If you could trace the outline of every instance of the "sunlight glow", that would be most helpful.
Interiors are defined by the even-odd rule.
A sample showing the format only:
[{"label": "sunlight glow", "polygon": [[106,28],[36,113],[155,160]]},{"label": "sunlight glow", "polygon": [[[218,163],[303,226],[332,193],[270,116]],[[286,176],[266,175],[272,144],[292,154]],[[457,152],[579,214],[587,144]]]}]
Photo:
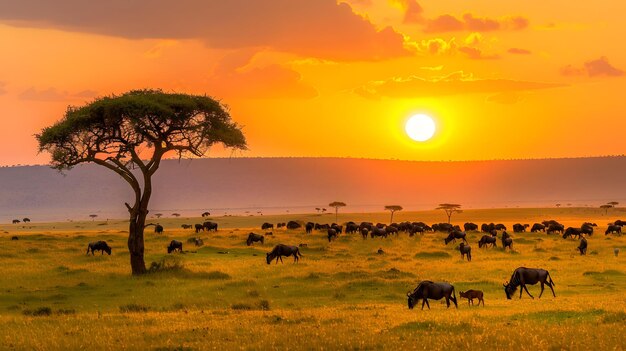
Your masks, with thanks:
[{"label": "sunlight glow", "polygon": [[428,140],[432,138],[436,130],[436,126],[434,121],[431,117],[424,114],[418,114],[409,118],[405,126],[405,130],[407,134],[411,139],[416,141],[423,142]]}]

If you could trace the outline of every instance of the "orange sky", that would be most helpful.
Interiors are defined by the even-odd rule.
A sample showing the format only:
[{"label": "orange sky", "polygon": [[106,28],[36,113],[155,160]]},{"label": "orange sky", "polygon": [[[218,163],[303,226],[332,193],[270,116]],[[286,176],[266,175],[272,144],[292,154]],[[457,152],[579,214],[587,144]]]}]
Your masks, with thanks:
[{"label": "orange sky", "polygon": [[[420,0],[247,0],[212,1],[200,0],[114,0],[95,2],[77,0],[24,0],[0,2],[0,165],[47,163],[48,155],[37,155],[33,134],[62,116],[67,105],[85,103],[94,97],[139,88],[160,88],[169,91],[210,94],[229,104],[234,119],[243,125],[251,149],[240,156],[325,156],[430,160],[452,160],[563,157],[622,154],[626,151],[626,103],[624,99],[626,58],[621,42],[626,32],[626,1],[599,0],[592,3],[557,0],[502,1]],[[412,142],[404,133],[403,124],[410,115],[418,112],[433,115],[439,128],[433,140],[423,143]]]}]

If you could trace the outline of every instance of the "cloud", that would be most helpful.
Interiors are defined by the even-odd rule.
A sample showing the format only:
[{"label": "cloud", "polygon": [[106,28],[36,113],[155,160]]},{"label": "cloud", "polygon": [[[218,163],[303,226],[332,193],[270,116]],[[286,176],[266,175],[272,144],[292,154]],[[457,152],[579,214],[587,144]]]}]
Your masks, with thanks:
[{"label": "cloud", "polygon": [[623,76],[625,72],[622,70],[615,67],[609,63],[608,58],[603,56],[598,59],[594,60],[586,61],[582,67],[576,67],[572,65],[568,65],[561,68],[560,73],[565,76],[577,76],[586,75],[589,77],[598,77],[602,76],[609,77],[616,77]]},{"label": "cloud", "polygon": [[39,90],[33,87],[31,87],[19,94],[19,98],[23,100],[38,101],[62,101],[67,99],[67,92],[61,92],[54,88],[50,88]]},{"label": "cloud", "polygon": [[390,0],[391,3],[401,8],[404,12],[404,16],[403,23],[422,23],[425,19],[422,17],[423,9],[416,0]]},{"label": "cloud", "polygon": [[518,48],[511,48],[506,51],[511,54],[522,55],[530,55],[532,52],[530,50]]},{"label": "cloud", "polygon": [[488,60],[499,59],[499,56],[494,54],[486,55],[479,49],[474,47],[461,47],[457,49],[459,50],[458,51],[464,54],[469,58],[473,60]]},{"label": "cloud", "polygon": [[501,93],[498,93],[494,95],[487,97],[487,101],[490,102],[508,105],[514,104],[522,100],[522,96],[519,93],[515,92],[505,92]]},{"label": "cloud", "polygon": [[396,98],[411,98],[441,96],[447,96],[465,94],[490,93],[501,93],[525,91],[554,88],[564,86],[560,84],[547,83],[502,79],[475,79],[472,75],[459,71],[445,76],[432,78],[425,78],[417,76],[413,76],[401,78],[395,78],[384,81],[379,81],[371,82],[364,86],[355,89],[355,93],[365,98],[372,99],[378,99],[383,97]]},{"label": "cloud", "polygon": [[210,47],[220,49],[237,49],[253,47],[269,48],[275,51],[294,53],[300,55],[335,60],[376,60],[402,56],[411,54],[404,48],[404,37],[389,27],[379,30],[366,19],[355,14],[349,5],[331,0],[267,0],[263,1],[233,0],[223,1],[189,0],[174,1],[168,0],[118,0],[96,1],[72,0],[19,0],[21,1],[0,1],[0,22],[16,26],[60,29],[70,31],[99,34],[134,39],[199,39]]},{"label": "cloud", "polygon": [[215,69],[210,79],[211,88],[221,96],[243,98],[269,99],[278,98],[301,99],[308,99],[316,97],[318,93],[313,87],[301,81],[301,77],[299,73],[289,68],[275,63],[259,66],[255,66],[253,60],[256,53],[252,50],[241,50],[225,56]]},{"label": "cloud", "polygon": [[433,19],[427,20],[423,32],[430,33],[458,32],[461,31],[486,32],[503,30],[508,31],[516,31],[526,29],[529,25],[529,20],[521,16],[514,16],[495,19],[483,17],[476,17],[469,13],[462,15],[462,18],[458,18],[452,15],[448,14],[441,15]]},{"label": "cloud", "polygon": [[457,47],[456,40],[453,38],[448,41],[444,40],[440,38],[434,38],[436,39],[420,40],[422,41],[411,43],[417,51],[428,54],[433,55],[451,54],[455,51]]}]

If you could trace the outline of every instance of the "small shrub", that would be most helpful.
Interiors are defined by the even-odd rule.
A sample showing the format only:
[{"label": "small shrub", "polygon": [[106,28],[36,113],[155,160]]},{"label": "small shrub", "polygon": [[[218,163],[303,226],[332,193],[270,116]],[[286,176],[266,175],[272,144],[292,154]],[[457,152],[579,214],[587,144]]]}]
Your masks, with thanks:
[{"label": "small shrub", "polygon": [[39,307],[38,309],[32,310],[27,309],[23,311],[23,314],[29,316],[50,316],[52,313],[52,309],[49,307]]},{"label": "small shrub", "polygon": [[258,304],[260,310],[266,311],[270,310],[270,305],[269,301],[265,300],[261,300],[260,302],[259,300],[259,306]]},{"label": "small shrub", "polygon": [[258,291],[256,290],[251,290],[247,292],[248,296],[253,297],[259,297],[260,295]]},{"label": "small shrub", "polygon": [[234,310],[251,310],[253,309],[251,305],[243,303],[237,303],[239,304],[234,304],[230,307]]},{"label": "small shrub", "polygon": [[61,315],[71,315],[76,314],[76,311],[73,309],[60,309],[56,311],[56,314]]},{"label": "small shrub", "polygon": [[550,261],[559,261],[560,259],[559,257],[553,256],[548,259]]},{"label": "small shrub", "polygon": [[133,303],[125,305],[121,306],[120,307],[120,312],[125,313],[137,313],[141,312],[144,313],[149,311],[149,307],[142,305]]},{"label": "small shrub", "polygon": [[181,259],[177,256],[166,256],[157,262],[152,262],[148,270],[148,273],[171,272],[174,271],[182,271],[184,268],[184,264]]}]

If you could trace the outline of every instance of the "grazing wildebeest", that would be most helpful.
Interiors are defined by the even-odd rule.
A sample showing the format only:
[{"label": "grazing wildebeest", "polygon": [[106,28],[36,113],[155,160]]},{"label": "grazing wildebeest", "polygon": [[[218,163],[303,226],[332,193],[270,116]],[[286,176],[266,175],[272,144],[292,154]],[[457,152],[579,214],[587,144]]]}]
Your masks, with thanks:
[{"label": "grazing wildebeest", "polygon": [[338,225],[333,223],[331,226],[331,229],[334,229],[337,233],[338,234],[342,234],[343,232],[343,226]]},{"label": "grazing wildebeest", "polygon": [[287,228],[288,229],[293,230],[301,228],[301,225],[298,223],[294,221],[289,221],[286,226]]},{"label": "grazing wildebeest", "polygon": [[398,234],[398,228],[395,226],[390,225],[385,228],[388,234]]},{"label": "grazing wildebeest", "polygon": [[309,223],[306,223],[305,228],[306,233],[308,234],[312,233],[313,227],[314,229],[315,224],[311,222],[307,222]]},{"label": "grazing wildebeest", "polygon": [[466,235],[464,232],[457,231],[453,231],[449,233],[448,237],[444,239],[445,244],[447,245],[450,241],[455,242],[456,242],[456,239],[462,239],[467,244]]},{"label": "grazing wildebeest", "polygon": [[331,228],[332,229],[328,229],[327,233],[328,237],[328,240],[330,243],[332,239],[336,239],[338,236],[337,232],[336,230]]},{"label": "grazing wildebeest", "polygon": [[388,235],[386,229],[384,228],[379,228],[375,226],[374,225],[371,229],[370,233],[370,237],[373,238],[376,236],[378,236],[387,238]]},{"label": "grazing wildebeest", "polygon": [[204,213],[203,212],[201,216],[203,217],[207,217],[211,215],[210,214],[209,212],[205,212]]},{"label": "grazing wildebeest", "polygon": [[605,235],[612,234],[616,234],[621,235],[621,231],[622,227],[618,225],[609,225],[605,232]]},{"label": "grazing wildebeest", "polygon": [[460,293],[460,298],[467,298],[468,300],[468,305],[472,304],[473,306],[473,299],[478,299],[478,306],[480,306],[481,301],[482,303],[484,308],[484,305],[483,292],[479,290],[468,290],[464,292],[462,290]]},{"label": "grazing wildebeest", "polygon": [[564,226],[560,224],[550,224],[547,229],[546,233],[548,234],[555,233],[559,233],[563,234],[564,232]]},{"label": "grazing wildebeest", "polygon": [[506,231],[507,229],[505,225],[500,223],[495,225],[494,229],[501,231]]},{"label": "grazing wildebeest", "polygon": [[530,297],[534,299],[534,298],[529,292],[526,285],[534,285],[539,282],[541,285],[541,291],[539,297],[540,298],[544,290],[544,284],[547,284],[550,288],[555,298],[556,296],[553,287],[555,285],[548,271],[543,269],[537,269],[522,267],[518,267],[513,273],[510,280],[503,285],[508,300],[514,294],[518,287],[520,287],[520,300],[524,289]]},{"label": "grazing wildebeest", "polygon": [[512,252],[512,246],[513,240],[510,236],[506,236],[505,238],[504,234],[501,239],[502,241],[503,250],[506,250],[507,246]]},{"label": "grazing wildebeest", "polygon": [[626,221],[621,220],[617,220],[611,224],[614,224],[612,225],[624,226],[626,225]]},{"label": "grazing wildebeest", "polygon": [[195,224],[195,232],[198,233],[201,231],[204,231],[204,226],[201,224]]},{"label": "grazing wildebeest", "polygon": [[184,229],[189,229],[193,228],[193,226],[189,224],[183,224],[180,226]]},{"label": "grazing wildebeest", "polygon": [[112,250],[106,242],[107,241],[95,241],[97,242],[92,242],[88,244],[88,246],[86,254],[88,255],[91,250],[92,255],[95,255],[95,251],[101,251],[102,256],[105,251],[109,255],[111,255]]},{"label": "grazing wildebeest", "polygon": [[26,223],[30,223],[32,221],[28,218],[23,218],[22,222]]},{"label": "grazing wildebeest", "polygon": [[11,240],[19,240],[18,236],[13,236],[12,235]]},{"label": "grazing wildebeest", "polygon": [[497,247],[497,238],[490,235],[483,235],[479,241],[478,244],[480,249],[481,248],[489,244],[491,244],[492,247]]},{"label": "grazing wildebeest", "polygon": [[586,238],[582,237],[580,240],[579,245],[577,248],[580,252],[581,255],[586,255],[587,249],[588,244]]},{"label": "grazing wildebeest", "polygon": [[214,230],[216,233],[218,230],[218,223],[208,221],[203,223],[203,227],[204,227],[206,231],[209,231]]},{"label": "grazing wildebeest", "polygon": [[448,309],[450,306],[450,300],[452,300],[456,308],[458,308],[458,306],[454,288],[451,284],[439,282],[435,283],[431,281],[421,281],[413,292],[407,292],[408,302],[408,308],[413,309],[416,304],[422,299],[422,311],[425,303],[430,310],[428,299],[439,300],[445,297]]},{"label": "grazing wildebeest", "polygon": [[478,225],[474,223],[470,222],[464,224],[464,229],[466,232],[469,231],[477,231],[478,229]]},{"label": "grazing wildebeest", "polygon": [[432,226],[435,231],[448,232],[452,231],[454,228],[454,226],[452,224],[448,223],[440,223],[438,224],[433,224],[433,226]]},{"label": "grazing wildebeest", "polygon": [[471,248],[468,244],[466,247],[465,243],[461,243],[459,247],[459,250],[461,254],[462,260],[464,259],[464,255],[465,257],[466,255],[468,262],[471,262]]},{"label": "grazing wildebeest", "polygon": [[154,232],[157,234],[162,234],[164,231],[164,227],[161,225],[158,224],[156,225],[155,226]]},{"label": "grazing wildebeest", "polygon": [[350,234],[357,233],[359,229],[359,227],[356,223],[352,222],[350,222],[346,224],[346,226],[345,230],[346,234]]},{"label": "grazing wildebeest", "polygon": [[298,262],[299,258],[303,256],[300,253],[299,248],[295,246],[290,246],[282,244],[277,244],[271,252],[266,254],[266,261],[269,265],[273,259],[276,259],[276,264],[280,258],[281,263],[283,263],[282,256],[288,257],[292,255],[294,256],[294,262]]},{"label": "grazing wildebeest", "polygon": [[182,253],[183,249],[183,243],[177,240],[172,240],[167,248],[168,254],[174,251],[178,251]]},{"label": "grazing wildebeest", "polygon": [[495,224],[493,223],[488,223],[490,224],[483,223],[481,226],[481,232],[490,233],[494,230],[495,230]]},{"label": "grazing wildebeest", "polygon": [[544,225],[540,223],[536,223],[532,225],[531,232],[537,232],[541,231],[545,232],[545,225]]},{"label": "grazing wildebeest", "polygon": [[527,229],[529,226],[529,224],[523,224],[517,223],[513,225],[513,231],[516,233],[521,233],[526,231],[526,227]]},{"label": "grazing wildebeest", "polygon": [[574,238],[574,236],[577,236],[579,238],[581,237],[582,231],[582,230],[578,228],[568,227],[564,232],[562,236],[563,239],[565,239],[569,237]]},{"label": "grazing wildebeest", "polygon": [[581,234],[585,234],[591,236],[593,235],[594,231],[593,227],[595,226],[588,223],[583,223],[580,230]]},{"label": "grazing wildebeest", "polygon": [[414,236],[417,232],[418,233],[421,235],[423,235],[425,230],[422,226],[416,225],[412,225],[412,226],[409,230],[409,234],[410,236]]},{"label": "grazing wildebeest", "polygon": [[13,225],[14,224],[17,224],[21,222],[19,221],[21,220],[16,219],[12,220]]},{"label": "grazing wildebeest", "polygon": [[261,244],[264,244],[264,236],[259,234],[251,233],[250,232],[246,241],[247,246],[251,246],[253,242],[261,242]]},{"label": "grazing wildebeest", "polygon": [[363,239],[367,239],[367,237],[369,232],[367,228],[362,228],[360,231],[363,238]]},{"label": "grazing wildebeest", "polygon": [[560,225],[562,224],[555,220],[546,220],[542,222],[543,225],[547,227],[549,227],[551,225]]},{"label": "grazing wildebeest", "polygon": [[270,223],[265,222],[265,223],[262,224],[261,228],[262,230],[271,229],[273,230],[274,229],[274,225]]}]

